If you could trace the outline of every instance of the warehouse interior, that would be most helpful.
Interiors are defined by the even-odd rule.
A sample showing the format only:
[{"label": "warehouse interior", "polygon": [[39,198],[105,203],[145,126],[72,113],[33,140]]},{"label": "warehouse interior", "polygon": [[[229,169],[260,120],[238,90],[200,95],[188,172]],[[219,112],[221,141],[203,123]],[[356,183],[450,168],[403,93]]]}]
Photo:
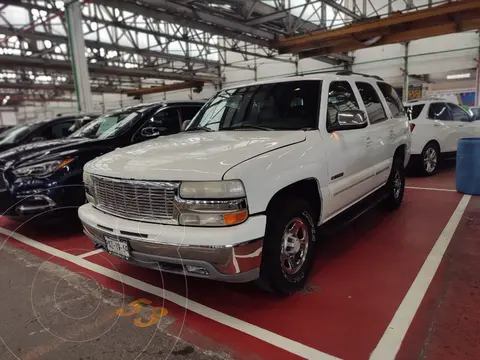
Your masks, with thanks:
[{"label": "warehouse interior", "polygon": [[[0,129],[0,158],[2,215],[0,219],[0,281],[5,312],[0,325],[0,359],[126,359],[271,359],[476,360],[480,358],[479,260],[480,210],[480,144],[462,143],[463,139],[480,140],[480,83],[480,0],[1,0],[0,5]],[[74,158],[93,151],[109,159],[96,165],[99,171],[117,169],[108,162],[125,143],[103,148],[94,143],[61,150],[72,158],[54,163],[47,138],[32,137],[16,147],[3,144],[19,127],[71,116],[82,123],[74,130],[81,132],[85,123],[156,104],[199,107],[226,89],[274,83],[279,79],[322,79],[326,76],[350,76],[389,83],[407,110],[419,112],[407,121],[411,135],[428,134],[417,155],[426,167],[422,173],[407,165],[403,206],[387,215],[376,207],[340,215],[317,230],[316,260],[309,279],[302,291],[283,297],[248,283],[221,282],[138,266],[103,251],[77,218],[77,205],[66,219],[51,215],[54,205],[35,187],[47,178],[30,171],[20,182],[21,167],[14,171],[17,181],[10,179],[6,168],[44,159],[52,166],[75,170]],[[149,143],[163,139],[146,140],[147,144],[134,144],[126,162],[145,171],[145,180],[161,165],[170,169],[173,181],[184,181],[183,156],[201,181],[208,182],[214,170],[201,168],[211,154],[226,167],[221,140],[206,132],[171,146],[218,141],[208,152],[195,148],[177,158],[158,145],[158,162],[146,158]],[[47,201],[47,218],[12,217],[6,198],[15,186],[36,201],[21,210],[33,209]],[[455,138],[453,121],[421,114],[433,102],[459,107],[468,118],[462,133]],[[252,131],[253,138],[242,138],[236,146],[252,153],[238,163],[248,162],[262,141],[273,147],[288,146],[266,132]],[[431,140],[423,120],[441,128],[453,148],[446,150],[441,140]],[[84,175],[81,187],[81,204],[89,202],[89,184]],[[288,172],[297,173],[309,166],[298,161]],[[182,114],[185,124],[196,118]],[[59,185],[55,177],[47,186]],[[257,182],[267,181],[259,172]],[[271,178],[272,184],[285,174]],[[462,156],[463,148],[473,152]],[[239,171],[239,177],[252,175]],[[166,133],[168,138],[182,135]],[[142,231],[130,228],[130,234]]]}]

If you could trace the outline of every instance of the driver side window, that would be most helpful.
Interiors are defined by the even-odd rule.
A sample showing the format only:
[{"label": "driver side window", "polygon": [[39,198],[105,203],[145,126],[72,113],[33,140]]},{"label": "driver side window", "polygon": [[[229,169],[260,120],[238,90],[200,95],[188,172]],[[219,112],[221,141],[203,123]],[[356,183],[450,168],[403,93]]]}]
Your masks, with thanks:
[{"label": "driver side window", "polygon": [[149,117],[141,127],[135,136],[134,141],[140,141],[156,137],[158,136],[175,134],[180,132],[180,118],[178,109],[174,108],[162,108]]},{"label": "driver side window", "polygon": [[339,112],[351,110],[359,110],[358,102],[351,86],[349,82],[345,81],[335,81],[330,84],[329,88],[328,97],[327,120],[327,131],[330,131],[331,127],[337,123],[337,116]]},{"label": "driver side window", "polygon": [[46,127],[41,131],[36,132],[32,137],[32,139],[37,140],[51,140],[64,138],[68,136],[73,132],[71,127],[75,125],[75,119],[71,119],[73,120],[68,120],[60,122],[57,122]]}]

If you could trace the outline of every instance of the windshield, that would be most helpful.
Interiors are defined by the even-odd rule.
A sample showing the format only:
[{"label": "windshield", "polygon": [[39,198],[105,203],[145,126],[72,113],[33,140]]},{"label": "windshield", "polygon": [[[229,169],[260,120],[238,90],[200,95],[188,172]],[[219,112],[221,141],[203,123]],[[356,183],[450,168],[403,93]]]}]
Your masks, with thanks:
[{"label": "windshield", "polygon": [[122,112],[118,112],[102,116],[91,122],[70,135],[69,138],[79,138],[100,139],[104,139],[117,136],[128,129],[134,124],[141,114],[144,108],[140,109],[136,108],[134,109],[129,109]]},{"label": "windshield", "polygon": [[29,133],[34,129],[40,125],[37,123],[29,123],[25,124],[20,124],[13,127],[7,130],[0,134],[0,144],[11,144],[15,143]]},{"label": "windshield", "polygon": [[201,130],[210,131],[233,130],[237,128],[247,127],[251,129],[266,130],[289,130],[312,129],[318,128],[318,111],[320,86],[321,82],[317,80],[303,80],[250,86],[221,91],[206,103],[185,131]]}]

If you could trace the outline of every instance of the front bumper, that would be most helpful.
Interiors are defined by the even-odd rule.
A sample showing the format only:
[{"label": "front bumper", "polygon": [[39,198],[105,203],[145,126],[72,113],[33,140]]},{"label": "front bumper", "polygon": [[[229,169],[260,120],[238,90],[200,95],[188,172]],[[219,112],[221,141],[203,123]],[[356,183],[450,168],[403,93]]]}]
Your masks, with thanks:
[{"label": "front bumper", "polygon": [[80,207],[79,216],[83,224],[85,233],[94,243],[98,248],[106,249],[105,236],[120,238],[127,241],[130,249],[130,257],[126,260],[136,265],[172,273],[198,277],[227,282],[249,282],[258,278],[262,255],[263,239],[265,231],[266,217],[262,215],[252,217],[244,223],[235,226],[222,228],[187,227],[146,223],[119,218],[103,212],[89,204]]},{"label": "front bumper", "polygon": [[11,184],[0,189],[0,212],[4,215],[12,217],[31,217],[45,213],[53,210],[66,209],[79,206],[85,203],[84,185],[56,185],[52,186],[47,180],[36,180],[36,183],[27,187],[24,183],[18,182]]}]

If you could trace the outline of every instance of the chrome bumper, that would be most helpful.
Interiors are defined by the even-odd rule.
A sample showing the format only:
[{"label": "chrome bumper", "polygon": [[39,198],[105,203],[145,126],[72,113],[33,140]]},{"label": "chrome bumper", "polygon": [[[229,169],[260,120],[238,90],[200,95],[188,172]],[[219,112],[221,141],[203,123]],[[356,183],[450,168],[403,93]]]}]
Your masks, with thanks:
[{"label": "chrome bumper", "polygon": [[[199,246],[170,244],[149,240],[128,234],[121,234],[120,237],[128,242],[131,256],[127,261],[136,265],[167,272],[192,276],[227,282],[234,282],[239,283],[252,281],[258,278],[262,255],[263,239],[257,239],[232,246]],[[92,226],[83,222],[84,232],[93,242],[97,248],[106,249],[104,236],[115,237],[119,236],[109,229]]]}]

